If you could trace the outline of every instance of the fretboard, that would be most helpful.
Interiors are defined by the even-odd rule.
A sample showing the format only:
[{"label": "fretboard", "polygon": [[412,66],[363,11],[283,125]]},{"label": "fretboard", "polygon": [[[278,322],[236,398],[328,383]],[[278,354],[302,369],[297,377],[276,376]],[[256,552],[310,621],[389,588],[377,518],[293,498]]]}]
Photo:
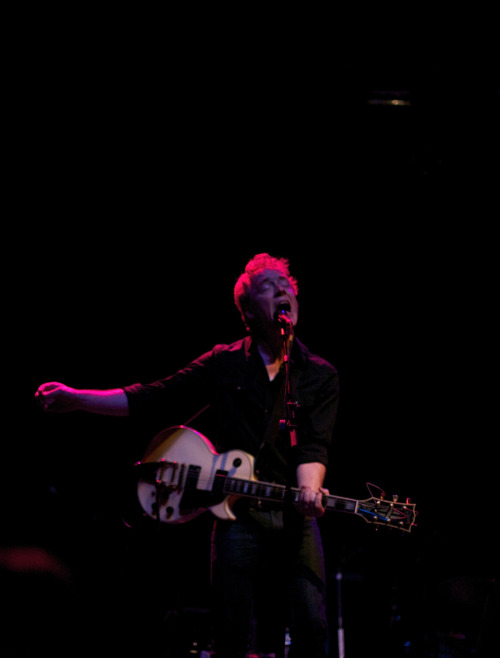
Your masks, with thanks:
[{"label": "fretboard", "polygon": [[[288,501],[293,503],[298,501],[300,490],[295,488],[288,489],[283,485],[230,477],[226,477],[224,483],[223,489],[225,494],[243,496],[277,502],[283,502]],[[348,498],[330,495],[324,495],[322,501],[324,507],[328,510],[340,511],[352,513],[356,513],[358,504],[358,500]]]}]

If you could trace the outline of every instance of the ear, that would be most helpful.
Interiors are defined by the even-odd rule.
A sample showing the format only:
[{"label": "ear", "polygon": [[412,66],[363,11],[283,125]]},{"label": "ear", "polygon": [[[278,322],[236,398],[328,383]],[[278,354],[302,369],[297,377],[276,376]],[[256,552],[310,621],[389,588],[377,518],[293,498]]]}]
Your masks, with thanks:
[{"label": "ear", "polygon": [[256,315],[250,310],[248,302],[242,306],[241,313],[244,324],[247,331],[250,332],[252,323]]},{"label": "ear", "polygon": [[243,317],[244,315],[245,320],[253,319],[255,316],[253,312],[251,310],[251,305],[250,301],[247,297],[245,300],[242,300],[241,305],[241,310]]}]

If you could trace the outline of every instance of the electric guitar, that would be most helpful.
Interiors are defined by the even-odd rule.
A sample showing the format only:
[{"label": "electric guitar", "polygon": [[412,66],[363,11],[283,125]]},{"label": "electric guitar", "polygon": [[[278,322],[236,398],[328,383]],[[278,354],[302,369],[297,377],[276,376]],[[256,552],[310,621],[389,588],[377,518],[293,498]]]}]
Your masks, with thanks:
[{"label": "electric guitar", "polygon": [[[219,454],[209,440],[202,434],[185,426],[175,426],[162,431],[150,443],[142,461],[135,464],[138,474],[137,494],[141,507],[147,515],[161,522],[175,524],[186,523],[207,510],[222,520],[236,520],[232,507],[237,498],[244,497],[276,503],[294,502],[298,501],[299,489],[288,488],[280,484],[261,482],[254,477],[254,456],[240,450],[232,450]],[[410,532],[416,518],[415,504],[384,500],[383,496],[360,500],[325,494],[321,502],[326,509],[358,515],[367,522]]]}]

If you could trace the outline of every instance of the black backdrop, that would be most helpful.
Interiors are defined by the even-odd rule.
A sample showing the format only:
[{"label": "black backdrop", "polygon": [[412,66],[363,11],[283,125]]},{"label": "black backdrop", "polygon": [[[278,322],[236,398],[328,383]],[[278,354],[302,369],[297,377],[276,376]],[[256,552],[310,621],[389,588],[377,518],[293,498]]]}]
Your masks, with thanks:
[{"label": "black backdrop", "polygon": [[336,627],[336,572],[344,572],[346,644],[354,652],[367,644],[428,654],[455,641],[463,653],[476,646],[481,629],[488,636],[494,606],[498,543],[494,535],[497,424],[493,418],[495,263],[497,85],[486,55],[472,59],[399,38],[396,58],[381,38],[345,49],[339,61],[325,40],[311,35],[286,49],[260,48],[254,40],[211,41],[169,41],[114,29],[113,35],[71,30],[30,50],[18,48],[15,60],[9,209],[4,242],[6,298],[5,455],[2,478],[5,546],[40,545],[69,565],[76,582],[80,619],[101,631],[99,643],[157,642],[174,647],[174,626],[183,643],[208,633],[203,611],[208,607],[208,516],[181,528],[153,529],[138,518],[131,469],[154,432],[120,419],[41,415],[33,404],[33,393],[43,381],[58,380],[76,387],[110,387],[162,377],[217,343],[238,339],[244,332],[232,300],[232,286],[249,257],[261,251],[287,256],[300,285],[300,338],[339,368],[341,399],[328,485],[334,494],[363,498],[367,480],[418,503],[418,525],[409,536],[375,531],[360,519],[335,516],[321,520],[327,552],[333,634]]}]

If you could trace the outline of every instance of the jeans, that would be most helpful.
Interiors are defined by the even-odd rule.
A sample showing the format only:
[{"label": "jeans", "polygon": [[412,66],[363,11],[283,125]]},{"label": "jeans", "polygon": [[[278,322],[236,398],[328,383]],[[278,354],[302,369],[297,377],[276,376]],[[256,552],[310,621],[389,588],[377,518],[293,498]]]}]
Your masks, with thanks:
[{"label": "jeans", "polygon": [[272,510],[268,511],[245,509],[235,521],[217,521],[212,538],[212,575],[215,600],[214,612],[216,651],[217,658],[243,658],[248,650],[275,653],[277,658],[284,656],[285,628],[289,628],[292,641],[289,658],[327,658],[328,627],[326,615],[324,555],[317,520],[299,515],[292,509],[285,511]]}]

